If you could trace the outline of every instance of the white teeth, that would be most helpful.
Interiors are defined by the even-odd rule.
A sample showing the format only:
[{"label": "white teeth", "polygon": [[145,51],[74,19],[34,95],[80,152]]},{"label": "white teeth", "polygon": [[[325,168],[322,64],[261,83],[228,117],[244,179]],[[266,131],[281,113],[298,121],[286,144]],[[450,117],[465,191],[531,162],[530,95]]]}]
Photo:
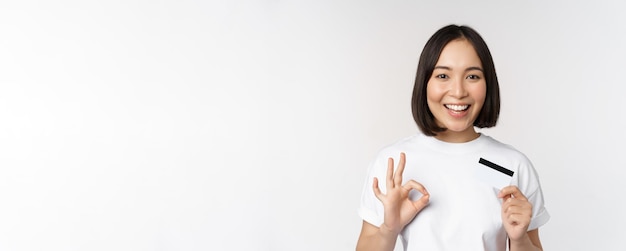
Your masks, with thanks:
[{"label": "white teeth", "polygon": [[469,108],[469,105],[445,105],[446,108],[456,111],[463,111]]}]

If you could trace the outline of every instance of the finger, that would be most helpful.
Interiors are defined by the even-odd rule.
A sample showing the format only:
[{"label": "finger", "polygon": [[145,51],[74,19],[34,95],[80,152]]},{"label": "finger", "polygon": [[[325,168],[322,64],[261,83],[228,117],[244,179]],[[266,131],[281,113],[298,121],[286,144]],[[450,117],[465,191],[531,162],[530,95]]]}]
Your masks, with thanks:
[{"label": "finger", "polygon": [[532,206],[532,204],[526,200],[525,200],[522,198],[506,198],[506,199],[503,203],[504,206],[514,206],[522,208],[531,208]]},{"label": "finger", "polygon": [[378,183],[378,179],[375,177],[374,176],[373,182],[373,186],[372,186],[375,196],[380,200],[382,200],[382,197],[383,195],[380,189],[379,188]]},{"label": "finger", "polygon": [[508,207],[505,209],[503,209],[502,215],[504,220],[511,223],[515,222],[519,222],[521,220],[525,218],[529,218],[528,216],[518,210],[520,209],[516,207]]},{"label": "finger", "polygon": [[510,225],[515,225],[519,224],[520,220],[520,219],[519,215],[512,214],[508,214],[505,219],[507,223],[512,224]]},{"label": "finger", "polygon": [[512,199],[512,198],[505,201],[502,205],[502,213],[505,214],[516,214],[525,215],[529,217],[532,217],[533,211],[532,203],[531,205],[528,201],[525,201],[517,199]]},{"label": "finger", "polygon": [[521,225],[527,228],[530,223],[530,218],[526,216],[518,214],[508,214],[505,221],[512,225]]},{"label": "finger", "polygon": [[400,154],[400,158],[397,169],[394,175],[394,186],[400,186],[402,185],[403,173],[406,161],[406,157],[404,152],[401,152]]},{"label": "finger", "polygon": [[429,194],[425,194],[419,199],[415,201],[412,201],[412,203],[417,210],[420,211],[425,207],[428,205],[429,201]]},{"label": "finger", "polygon": [[519,204],[517,200],[513,198],[506,198],[503,203],[502,206],[502,212],[505,213],[509,213],[513,211],[514,209],[519,207]]},{"label": "finger", "polygon": [[504,213],[519,214],[523,215],[532,216],[532,205],[526,201],[516,200],[510,199],[513,200],[504,204],[503,203],[502,212]]},{"label": "finger", "polygon": [[515,186],[507,186],[503,188],[502,188],[498,194],[499,199],[500,198],[511,197],[512,192],[515,190]]},{"label": "finger", "polygon": [[394,162],[393,158],[389,157],[391,158],[388,158],[388,164],[386,180],[386,185],[388,189],[389,191],[390,189],[388,188],[393,188],[394,186],[393,180]]},{"label": "finger", "polygon": [[402,187],[405,189],[409,191],[413,189],[419,191],[422,195],[419,199],[415,201],[411,201],[411,202],[418,212],[428,205],[430,196],[428,192],[424,186],[420,183],[414,180],[410,180]]},{"label": "finger", "polygon": [[504,187],[499,193],[498,196],[499,198],[512,197],[518,199],[520,199],[526,201],[527,199],[519,189],[517,186],[506,186],[508,187]]},{"label": "finger", "polygon": [[502,213],[509,215],[510,214],[519,214],[521,211],[519,206],[515,205],[508,204],[502,207]]},{"label": "finger", "polygon": [[406,182],[406,183],[403,187],[404,189],[409,190],[414,189],[418,191],[424,195],[428,195],[429,194],[425,187],[420,183],[414,180],[410,180]]}]

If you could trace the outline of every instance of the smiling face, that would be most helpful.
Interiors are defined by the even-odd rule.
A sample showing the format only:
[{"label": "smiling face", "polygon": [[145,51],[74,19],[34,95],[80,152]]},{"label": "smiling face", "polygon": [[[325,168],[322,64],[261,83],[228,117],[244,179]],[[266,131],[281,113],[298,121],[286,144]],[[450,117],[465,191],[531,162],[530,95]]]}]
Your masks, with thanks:
[{"label": "smiling face", "polygon": [[483,106],[486,94],[486,83],[481,61],[472,45],[465,39],[458,39],[450,42],[443,48],[426,88],[427,102],[429,109],[433,115],[437,124],[447,130],[437,133],[436,138],[448,142],[468,142],[478,137],[473,125]]}]

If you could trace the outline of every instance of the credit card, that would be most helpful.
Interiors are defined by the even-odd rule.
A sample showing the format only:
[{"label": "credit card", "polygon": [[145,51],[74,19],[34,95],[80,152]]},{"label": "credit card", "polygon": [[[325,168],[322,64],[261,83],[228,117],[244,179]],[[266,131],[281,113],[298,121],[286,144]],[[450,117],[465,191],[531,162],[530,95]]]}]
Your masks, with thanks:
[{"label": "credit card", "polygon": [[495,188],[499,190],[509,185],[510,185],[511,181],[514,171],[511,170],[492,162],[481,157],[475,167],[475,171],[474,173],[476,178]]}]

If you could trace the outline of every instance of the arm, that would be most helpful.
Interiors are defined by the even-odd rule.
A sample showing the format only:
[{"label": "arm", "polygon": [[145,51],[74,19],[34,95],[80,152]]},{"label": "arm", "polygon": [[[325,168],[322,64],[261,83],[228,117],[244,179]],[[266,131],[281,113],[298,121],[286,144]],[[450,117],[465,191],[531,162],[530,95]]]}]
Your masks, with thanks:
[{"label": "arm", "polygon": [[511,251],[522,251],[526,250],[539,251],[543,251],[539,236],[538,229],[533,229],[535,230],[528,231],[523,237],[523,238],[517,241],[510,240],[509,246]]},{"label": "arm", "polygon": [[398,234],[392,232],[388,230],[382,229],[371,224],[365,221],[363,221],[362,229],[357,244],[356,251],[366,251],[370,250],[374,251],[392,251],[394,248],[397,240]]},{"label": "arm", "polygon": [[[375,250],[378,251],[393,251],[399,233],[428,203],[429,199],[429,195],[425,188],[419,183],[413,180],[408,181],[402,186],[402,176],[405,164],[405,154],[401,153],[397,169],[394,174],[394,166],[393,159],[389,157],[386,178],[386,194],[382,193],[378,185],[378,179],[374,177],[372,189],[377,199],[381,201],[384,207],[384,221],[379,228],[364,221],[357,245],[357,251]],[[414,189],[422,193],[422,197],[415,201],[410,200],[409,196],[409,192]]]},{"label": "arm", "polygon": [[499,194],[498,197],[503,199],[502,210],[501,214],[504,227],[509,237],[509,246],[511,251],[543,251],[542,246],[539,238],[538,229],[528,231],[528,227],[530,224],[532,217],[532,205],[528,200],[516,186],[509,186],[502,189]]}]

